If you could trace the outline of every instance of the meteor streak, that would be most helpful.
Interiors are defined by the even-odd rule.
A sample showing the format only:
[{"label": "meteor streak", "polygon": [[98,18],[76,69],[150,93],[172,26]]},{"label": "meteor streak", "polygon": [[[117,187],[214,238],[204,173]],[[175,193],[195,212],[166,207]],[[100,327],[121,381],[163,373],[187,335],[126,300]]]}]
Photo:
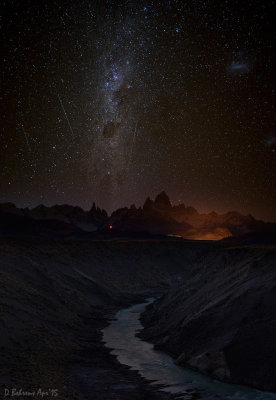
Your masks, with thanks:
[{"label": "meteor streak", "polygon": [[22,123],[22,129],[24,133],[27,145],[30,152],[31,152],[31,148],[29,142],[27,134],[23,125]]},{"label": "meteor streak", "polygon": [[62,101],[59,94],[58,95],[59,101],[62,109],[63,111],[68,124],[68,125],[73,137],[74,137],[74,133],[71,125],[66,112],[63,105]]}]

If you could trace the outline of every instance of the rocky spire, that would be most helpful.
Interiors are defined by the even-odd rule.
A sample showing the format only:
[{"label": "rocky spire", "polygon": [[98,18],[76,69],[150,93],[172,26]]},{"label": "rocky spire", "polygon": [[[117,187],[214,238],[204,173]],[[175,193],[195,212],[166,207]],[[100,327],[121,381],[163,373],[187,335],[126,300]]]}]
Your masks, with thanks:
[{"label": "rocky spire", "polygon": [[165,191],[162,191],[161,193],[157,195],[155,200],[154,203],[155,207],[161,209],[171,209],[172,207],[170,200],[168,196]]}]

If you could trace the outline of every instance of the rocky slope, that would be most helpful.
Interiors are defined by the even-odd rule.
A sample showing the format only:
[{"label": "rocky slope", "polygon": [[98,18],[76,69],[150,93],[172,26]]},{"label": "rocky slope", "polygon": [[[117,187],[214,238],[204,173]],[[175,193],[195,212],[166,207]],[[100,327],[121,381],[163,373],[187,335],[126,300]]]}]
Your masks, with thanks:
[{"label": "rocky slope", "polygon": [[193,272],[185,282],[180,283],[177,290],[172,290],[161,298],[147,309],[142,318],[145,328],[141,334],[143,338],[154,343],[157,347],[171,354],[178,363],[225,381],[252,386],[268,391],[276,391],[276,271],[275,267],[276,253],[275,247],[269,246],[239,246],[229,245],[203,257],[193,265]]}]

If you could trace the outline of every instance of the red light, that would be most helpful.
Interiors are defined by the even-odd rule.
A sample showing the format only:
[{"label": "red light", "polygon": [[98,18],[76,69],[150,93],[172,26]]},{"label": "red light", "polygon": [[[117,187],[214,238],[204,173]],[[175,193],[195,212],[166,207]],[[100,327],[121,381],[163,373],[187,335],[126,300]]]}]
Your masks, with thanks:
[{"label": "red light", "polygon": [[109,225],[109,229],[113,229],[113,226],[111,225]]}]

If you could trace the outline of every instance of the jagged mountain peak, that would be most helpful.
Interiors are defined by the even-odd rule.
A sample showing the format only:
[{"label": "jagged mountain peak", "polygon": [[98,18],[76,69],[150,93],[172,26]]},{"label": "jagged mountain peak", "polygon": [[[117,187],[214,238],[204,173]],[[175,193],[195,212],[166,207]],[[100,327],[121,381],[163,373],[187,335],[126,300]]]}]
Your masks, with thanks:
[{"label": "jagged mountain peak", "polygon": [[167,192],[163,191],[161,193],[156,196],[154,203],[155,207],[165,209],[171,209],[172,207],[169,197],[166,193]]}]

